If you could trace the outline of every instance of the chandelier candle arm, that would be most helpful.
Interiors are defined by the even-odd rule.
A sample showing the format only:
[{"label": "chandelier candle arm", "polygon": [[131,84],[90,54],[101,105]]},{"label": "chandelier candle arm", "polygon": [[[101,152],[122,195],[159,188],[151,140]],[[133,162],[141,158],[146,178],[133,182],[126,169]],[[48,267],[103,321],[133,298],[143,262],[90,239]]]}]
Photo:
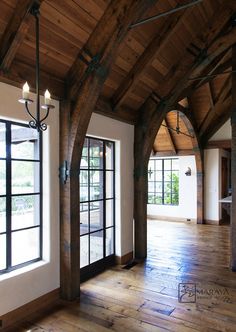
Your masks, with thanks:
[{"label": "chandelier candle arm", "polygon": [[[32,5],[31,12],[35,19],[35,29],[36,51],[36,63],[35,67],[36,81],[36,107],[35,116],[32,115],[29,109],[28,105],[34,102],[30,97],[30,91],[28,83],[26,82],[23,87],[22,94],[22,98],[18,102],[25,104],[25,110],[30,116],[33,120],[29,121],[29,126],[32,128],[37,129],[38,132],[43,131],[47,129],[47,125],[43,121],[48,117],[50,109],[55,108],[53,107],[50,92],[46,89],[44,96],[44,104],[40,106],[40,96],[39,92],[40,84],[39,56],[39,5],[37,1]],[[41,108],[46,111],[45,115],[41,118],[41,114],[40,110]]]}]

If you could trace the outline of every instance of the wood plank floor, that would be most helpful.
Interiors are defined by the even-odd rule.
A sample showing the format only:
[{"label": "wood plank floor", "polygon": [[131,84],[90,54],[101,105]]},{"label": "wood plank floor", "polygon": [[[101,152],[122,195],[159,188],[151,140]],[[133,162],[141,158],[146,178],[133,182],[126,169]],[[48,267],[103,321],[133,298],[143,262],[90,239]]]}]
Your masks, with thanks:
[{"label": "wood plank floor", "polygon": [[[202,331],[206,332],[221,331],[236,332],[236,274],[229,270],[229,226],[195,225],[180,223],[158,221],[148,221],[148,259],[144,262],[138,264],[129,269],[125,269],[120,266],[112,268],[92,279],[82,284],[80,302],[66,303],[61,303],[50,312],[32,321],[25,322],[16,327],[14,331],[42,332],[46,331],[71,332],[76,331],[99,332],[111,330],[123,332],[130,331],[142,332],[155,331],[175,331],[179,332]],[[178,299],[178,288],[180,297]]]}]

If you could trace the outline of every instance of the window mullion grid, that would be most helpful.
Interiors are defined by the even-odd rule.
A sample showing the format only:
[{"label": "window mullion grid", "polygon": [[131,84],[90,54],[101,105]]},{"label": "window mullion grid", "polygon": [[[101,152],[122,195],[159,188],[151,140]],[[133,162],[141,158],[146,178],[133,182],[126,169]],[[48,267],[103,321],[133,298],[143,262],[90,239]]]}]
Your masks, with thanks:
[{"label": "window mullion grid", "polygon": [[43,180],[42,182],[43,176],[42,157],[42,152],[43,154],[42,147],[43,143],[42,141],[43,137],[42,136],[42,132],[40,132],[39,135],[39,174],[40,178],[39,187],[39,210],[39,224],[40,240],[39,244],[40,248],[39,249],[40,255],[40,259],[42,259],[43,255]]},{"label": "window mullion grid", "polygon": [[103,258],[105,258],[106,254],[106,205],[105,207],[106,201],[106,165],[106,157],[105,159],[106,153],[106,146],[104,140],[103,143]]},{"label": "window mullion grid", "polygon": [[113,201],[112,199],[113,203],[113,254],[115,254],[115,145],[116,144],[112,143],[113,149]]},{"label": "window mullion grid", "polygon": [[87,183],[88,187],[88,265],[90,265],[90,230],[91,232],[90,225],[90,139],[88,139],[88,179]]},{"label": "window mullion grid", "polygon": [[7,232],[6,239],[6,246],[7,262],[6,269],[7,269],[11,268],[12,264],[11,254],[12,252],[12,245],[11,230],[12,226],[11,225],[11,211],[12,207],[11,196],[11,125],[8,121],[6,124],[6,234]]},{"label": "window mullion grid", "polygon": [[162,205],[164,205],[164,159],[162,159]]}]

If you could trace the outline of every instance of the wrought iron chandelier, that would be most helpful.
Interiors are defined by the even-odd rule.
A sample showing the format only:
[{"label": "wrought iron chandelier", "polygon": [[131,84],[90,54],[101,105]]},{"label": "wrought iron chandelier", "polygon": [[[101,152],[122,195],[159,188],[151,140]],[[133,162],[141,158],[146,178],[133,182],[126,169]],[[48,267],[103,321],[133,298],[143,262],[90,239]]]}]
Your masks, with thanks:
[{"label": "wrought iron chandelier", "polygon": [[[29,108],[29,104],[33,103],[33,99],[30,99],[30,95],[29,86],[27,82],[24,84],[22,92],[22,98],[18,102],[25,104],[25,110],[30,116],[33,120],[29,121],[29,126],[40,131],[45,131],[47,128],[47,124],[43,122],[48,116],[51,108],[52,109],[55,107],[51,103],[51,98],[50,94],[48,90],[45,91],[44,98],[44,104],[40,106],[39,81],[40,83],[39,76],[39,13],[40,15],[39,9],[39,5],[36,1],[32,7],[30,13],[34,16],[35,20],[36,48],[36,113],[35,117],[30,111]],[[41,118],[41,107],[44,110]]]},{"label": "wrought iron chandelier", "polygon": [[191,138],[194,138],[194,136],[184,132],[180,130],[179,112],[180,111],[177,111],[176,122],[176,126],[177,127],[173,128],[164,124],[160,124],[163,126],[167,128],[172,131],[176,132],[177,134],[181,134]]}]

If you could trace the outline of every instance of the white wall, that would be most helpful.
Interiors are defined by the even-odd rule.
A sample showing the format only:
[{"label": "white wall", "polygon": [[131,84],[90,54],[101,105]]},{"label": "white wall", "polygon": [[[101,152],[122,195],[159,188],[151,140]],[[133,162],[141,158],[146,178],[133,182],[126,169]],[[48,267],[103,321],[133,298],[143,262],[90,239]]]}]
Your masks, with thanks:
[{"label": "white wall", "polygon": [[205,208],[204,215],[204,219],[212,221],[219,221],[220,217],[220,208],[219,201],[220,197],[219,184],[220,175],[219,160],[219,149],[208,149],[204,151],[204,172],[205,176],[204,177],[205,199],[204,210]]},{"label": "white wall", "polygon": [[210,139],[210,141],[221,140],[227,140],[232,138],[232,131],[230,119],[229,119]]},{"label": "white wall", "polygon": [[[168,217],[185,220],[190,219],[195,221],[197,217],[197,199],[196,164],[194,156],[180,156],[179,159],[179,205],[177,206],[160,205],[148,204],[147,208],[147,212],[148,216],[156,217],[160,216],[169,218]],[[191,171],[191,176],[186,176],[185,173],[188,167],[190,167],[192,172]]]},{"label": "white wall", "polygon": [[[58,177],[59,155],[59,103],[54,101],[55,108],[50,114],[46,122],[49,126],[48,130],[44,133],[43,155],[44,161],[43,195],[44,213],[43,217],[44,227],[44,261],[32,264],[29,266],[0,276],[0,316],[19,307],[59,287],[59,194],[59,181]],[[0,84],[0,117],[21,122],[29,122],[29,117],[26,113],[23,105],[17,101],[21,96],[21,90],[17,88],[1,83]],[[31,107],[36,107],[34,103]]]},{"label": "white wall", "polygon": [[133,153],[134,131],[134,127],[128,124],[93,113],[90,122],[87,133],[88,135],[111,140],[116,142],[115,146],[116,152],[116,256],[122,256],[133,250],[133,163]]}]

